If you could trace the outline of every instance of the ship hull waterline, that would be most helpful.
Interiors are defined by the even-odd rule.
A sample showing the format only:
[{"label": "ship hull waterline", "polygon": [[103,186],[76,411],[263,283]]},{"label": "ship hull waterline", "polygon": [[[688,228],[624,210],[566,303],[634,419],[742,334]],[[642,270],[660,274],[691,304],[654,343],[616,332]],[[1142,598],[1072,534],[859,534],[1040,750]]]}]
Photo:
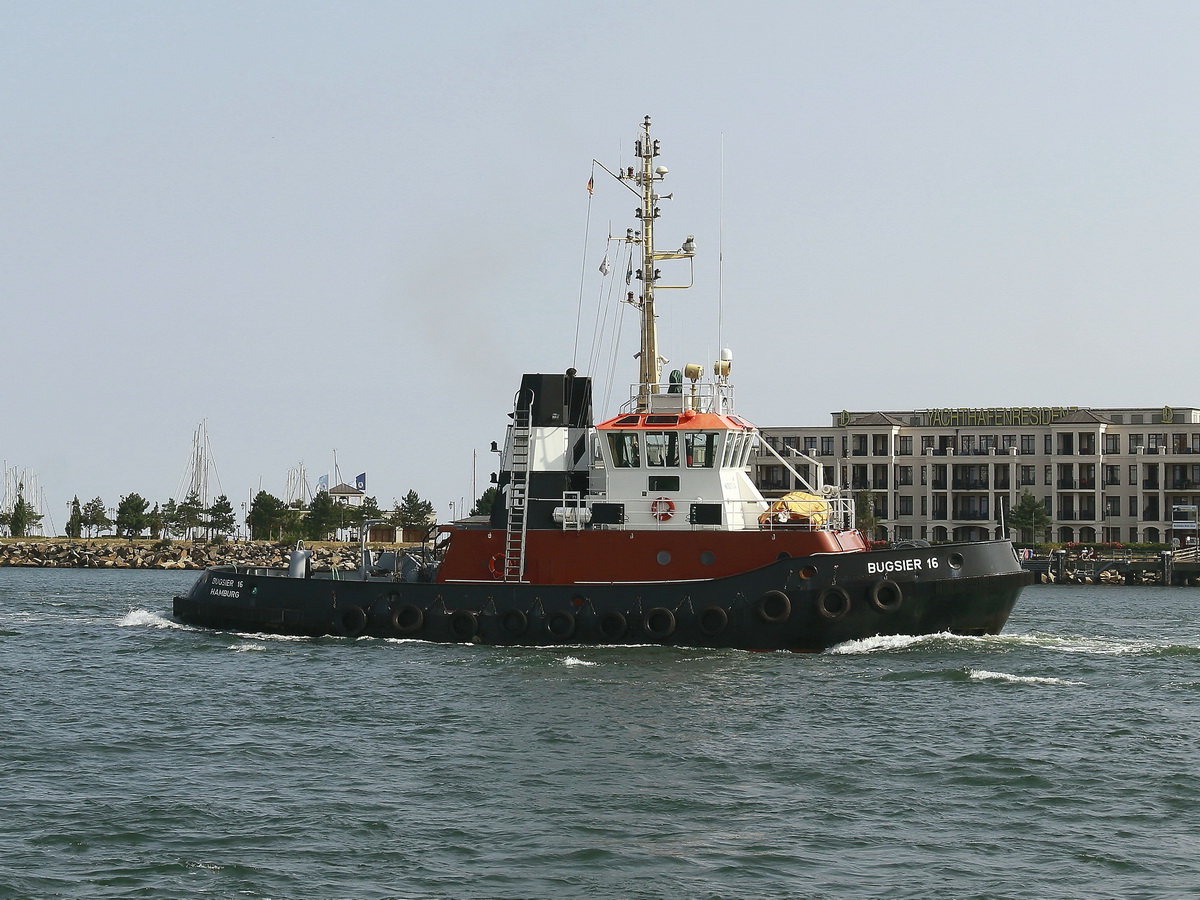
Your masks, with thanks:
[{"label": "ship hull waterline", "polygon": [[962,635],[998,635],[1031,575],[1022,570],[1008,540],[789,557],[744,573],[706,580],[625,583],[533,584],[499,580],[460,582],[408,582],[350,572],[297,578],[282,570],[223,566],[206,569],[186,596],[174,598],[174,617],[188,624],[222,630],[297,635],[420,639],[435,642],[498,645],[657,645],[818,652],[848,641],[888,635],[923,635],[947,632]]}]

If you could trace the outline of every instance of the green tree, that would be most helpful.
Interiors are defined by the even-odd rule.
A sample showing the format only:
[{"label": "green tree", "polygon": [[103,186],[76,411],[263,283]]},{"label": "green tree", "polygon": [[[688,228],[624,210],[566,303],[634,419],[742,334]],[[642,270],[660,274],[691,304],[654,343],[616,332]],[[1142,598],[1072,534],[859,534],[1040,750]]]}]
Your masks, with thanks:
[{"label": "green tree", "polygon": [[1020,539],[1024,541],[1039,541],[1043,539],[1050,522],[1050,518],[1042,501],[1038,500],[1030,491],[1024,489],[1016,507],[1011,510],[1008,515],[1008,526],[1017,529]]},{"label": "green tree", "polygon": [[226,495],[220,494],[206,511],[207,515],[206,524],[211,534],[228,535],[234,531],[236,519],[231,503]]},{"label": "green tree", "polygon": [[98,496],[85,504],[82,510],[82,524],[88,531],[90,537],[95,537],[99,532],[112,527],[113,523],[107,513],[103,500]]},{"label": "green tree", "polygon": [[8,515],[8,526],[12,537],[25,537],[31,528],[37,527],[43,516],[37,513],[34,507],[25,500],[23,494],[23,484],[18,484],[17,499],[11,511]]},{"label": "green tree", "polygon": [[854,493],[855,513],[855,526],[870,539],[874,540],[878,524],[878,520],[875,513],[875,500],[873,491],[865,490]]},{"label": "green tree", "polygon": [[116,530],[118,535],[123,535],[129,538],[139,537],[142,531],[146,530],[149,525],[148,508],[150,503],[135,492],[122,497],[118,505],[116,515]]},{"label": "green tree", "polygon": [[179,533],[179,514],[178,507],[175,500],[171,498],[163,504],[160,512],[161,526],[163,535],[168,538]]},{"label": "green tree", "polygon": [[304,532],[306,537],[311,540],[327,540],[332,533],[338,528],[342,520],[342,510],[340,506],[330,495],[328,491],[321,490],[315,495],[309,505],[304,522]]},{"label": "green tree", "polygon": [[252,537],[256,540],[269,540],[273,534],[280,535],[292,512],[283,501],[267,492],[260,490],[252,502],[247,521]]},{"label": "green tree", "polygon": [[470,513],[471,516],[490,516],[497,494],[497,488],[494,486],[488,487],[476,502]]},{"label": "green tree", "polygon": [[411,536],[415,537],[419,540],[423,540],[429,532],[434,511],[433,503],[421,499],[414,490],[409,490],[401,502],[396,504],[389,518],[389,522],[402,528]]},{"label": "green tree", "polygon": [[162,512],[158,503],[155,503],[153,508],[148,515],[147,526],[149,530],[151,538],[157,539],[162,535],[164,525]]},{"label": "green tree", "polygon": [[192,490],[177,507],[176,516],[176,525],[185,538],[194,538],[203,523],[204,508],[197,490]]},{"label": "green tree", "polygon": [[81,505],[77,495],[73,499],[71,507],[71,512],[66,527],[66,536],[70,538],[77,539],[82,538],[83,524],[83,519]]}]

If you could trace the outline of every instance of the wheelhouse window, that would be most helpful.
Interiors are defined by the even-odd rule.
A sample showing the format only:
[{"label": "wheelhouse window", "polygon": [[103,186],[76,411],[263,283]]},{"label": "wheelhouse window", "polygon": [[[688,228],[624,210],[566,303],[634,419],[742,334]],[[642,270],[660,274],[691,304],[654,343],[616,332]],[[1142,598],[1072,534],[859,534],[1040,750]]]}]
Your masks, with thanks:
[{"label": "wheelhouse window", "polygon": [[640,448],[638,434],[629,432],[617,432],[608,434],[614,467],[621,468],[640,468]]},{"label": "wheelhouse window", "polygon": [[685,436],[685,442],[687,466],[694,468],[709,468],[714,467],[719,447],[719,434],[712,432],[688,432]]},{"label": "wheelhouse window", "polygon": [[651,431],[645,433],[646,452],[646,464],[651,467],[679,467],[678,436],[676,432],[663,432]]}]

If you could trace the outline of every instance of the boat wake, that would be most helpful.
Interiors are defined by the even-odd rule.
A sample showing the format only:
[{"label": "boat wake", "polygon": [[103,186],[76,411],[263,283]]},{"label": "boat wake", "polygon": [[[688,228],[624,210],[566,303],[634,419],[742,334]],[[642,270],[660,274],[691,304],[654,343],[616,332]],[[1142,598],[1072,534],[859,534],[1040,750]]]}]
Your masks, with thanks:
[{"label": "boat wake", "polygon": [[965,636],[943,632],[929,635],[900,635],[880,636],[844,642],[829,649],[826,653],[838,655],[853,655],[962,648],[976,651],[992,649],[1001,652],[1017,649],[1045,650],[1054,652],[1100,656],[1131,655],[1200,655],[1200,644],[1161,643],[1151,640],[1079,635],[1061,635],[1037,632],[979,636]]},{"label": "boat wake", "polygon": [[144,627],[186,630],[197,630],[189,626],[185,625],[147,609],[135,608],[130,610],[117,623],[119,627]]}]

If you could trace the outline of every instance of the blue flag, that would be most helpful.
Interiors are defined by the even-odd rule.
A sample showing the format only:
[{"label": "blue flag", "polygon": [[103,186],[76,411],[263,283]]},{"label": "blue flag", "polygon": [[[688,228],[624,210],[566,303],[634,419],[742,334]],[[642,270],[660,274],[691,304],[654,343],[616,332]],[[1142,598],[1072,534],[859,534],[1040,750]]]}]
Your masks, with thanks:
[{"label": "blue flag", "polygon": [[366,491],[366,473],[364,472],[355,477],[355,488],[361,491]]}]

